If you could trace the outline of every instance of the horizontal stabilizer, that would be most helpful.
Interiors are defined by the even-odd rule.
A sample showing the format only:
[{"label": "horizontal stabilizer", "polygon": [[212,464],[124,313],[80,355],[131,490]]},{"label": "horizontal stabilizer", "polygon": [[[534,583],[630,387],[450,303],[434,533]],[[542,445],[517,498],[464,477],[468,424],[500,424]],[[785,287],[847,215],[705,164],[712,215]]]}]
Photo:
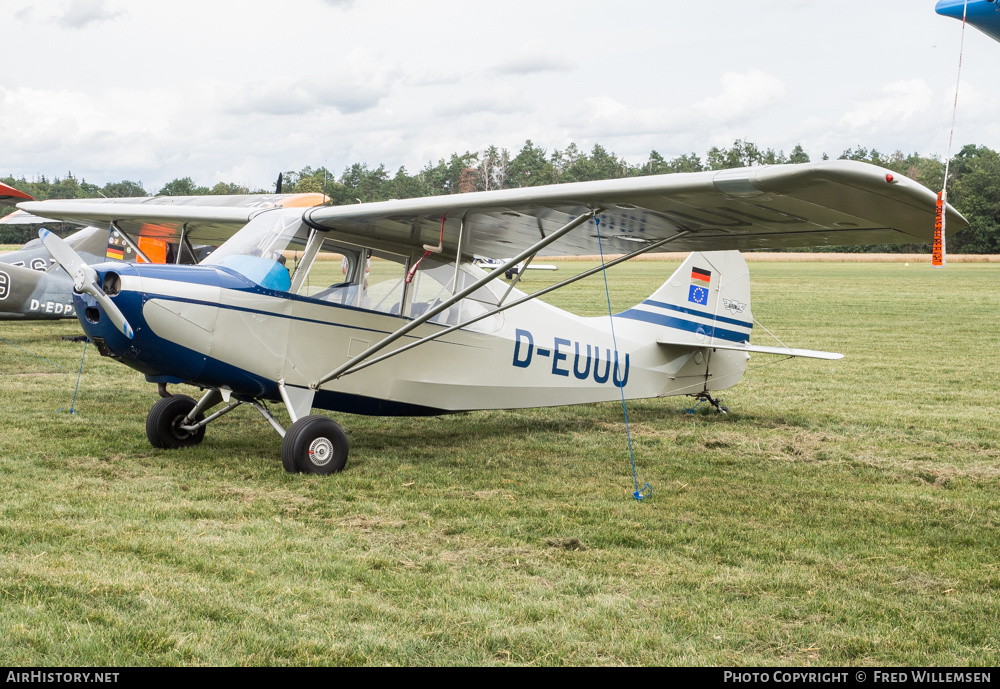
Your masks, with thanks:
[{"label": "horizontal stabilizer", "polygon": [[715,343],[695,344],[688,341],[675,341],[660,337],[657,341],[660,345],[691,348],[707,348],[724,350],[743,351],[749,353],[757,353],[832,360],[843,359],[843,354],[811,350],[782,347],[774,347],[760,346],[738,343]]}]

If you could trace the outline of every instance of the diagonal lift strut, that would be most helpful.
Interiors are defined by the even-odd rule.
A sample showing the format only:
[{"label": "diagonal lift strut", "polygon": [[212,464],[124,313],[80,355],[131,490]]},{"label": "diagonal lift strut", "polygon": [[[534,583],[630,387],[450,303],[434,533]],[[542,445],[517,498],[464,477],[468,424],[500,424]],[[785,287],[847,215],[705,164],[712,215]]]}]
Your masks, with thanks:
[{"label": "diagonal lift strut", "polygon": [[399,348],[375,358],[360,362],[344,371],[341,376],[357,372],[428,342],[519,305],[538,298],[548,293],[556,290],[655,249],[659,247],[687,236],[691,231],[683,231],[675,235],[655,242],[647,246],[574,276],[510,303],[501,305],[485,313],[480,314],[468,320],[433,333]]}]

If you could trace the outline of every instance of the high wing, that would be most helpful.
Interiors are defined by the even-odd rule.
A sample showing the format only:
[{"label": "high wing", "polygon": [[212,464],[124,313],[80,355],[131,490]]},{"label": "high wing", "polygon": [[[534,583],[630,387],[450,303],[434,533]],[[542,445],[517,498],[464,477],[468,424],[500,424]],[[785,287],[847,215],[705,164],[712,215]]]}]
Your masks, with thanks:
[{"label": "high wing", "polygon": [[[924,243],[933,240],[935,194],[917,183],[890,171],[865,163],[840,160],[809,164],[771,166],[598,181],[310,209],[303,215],[306,222],[346,241],[405,253],[425,245],[437,245],[443,228],[443,255],[454,256],[461,237],[461,254],[502,257],[530,248],[550,233],[590,211],[599,211],[599,229],[593,219],[544,249],[544,255],[591,255],[599,253],[628,253],[651,243],[686,233],[662,247],[662,251],[745,250],[862,244]],[[968,226],[967,221],[949,205],[946,224],[950,234]]]},{"label": "high wing", "polygon": [[21,210],[16,210],[13,212],[0,218],[0,225],[44,224],[53,220],[48,218],[43,218],[33,215]]},{"label": "high wing", "polygon": [[[599,228],[593,218],[545,248],[544,255],[590,255],[599,253],[628,253],[665,239],[676,238],[662,247],[662,251],[744,250],[861,244],[923,243],[932,241],[936,195],[918,183],[885,169],[858,161],[838,161],[674,174],[429,197],[333,207],[313,207],[302,212],[305,223],[325,231],[330,238],[407,255],[442,241],[442,256],[508,257],[530,248],[561,227],[592,212],[598,212]],[[261,204],[221,206],[226,197],[184,197],[184,206],[175,198],[159,197],[151,199],[30,202],[17,205],[23,210],[47,217],[93,223],[115,222],[123,230],[143,236],[176,237],[186,224],[190,241],[218,245],[261,210]],[[947,210],[947,232],[954,233],[969,223],[950,205]]]},{"label": "high wing", "polygon": [[18,203],[18,209],[38,216],[86,225],[107,225],[113,222],[121,230],[133,237],[150,237],[174,242],[183,234],[189,243],[218,246],[246,224],[254,215],[262,210],[274,208],[304,208],[322,204],[327,198],[319,193],[296,194],[213,195],[203,196],[153,197],[41,201]]}]

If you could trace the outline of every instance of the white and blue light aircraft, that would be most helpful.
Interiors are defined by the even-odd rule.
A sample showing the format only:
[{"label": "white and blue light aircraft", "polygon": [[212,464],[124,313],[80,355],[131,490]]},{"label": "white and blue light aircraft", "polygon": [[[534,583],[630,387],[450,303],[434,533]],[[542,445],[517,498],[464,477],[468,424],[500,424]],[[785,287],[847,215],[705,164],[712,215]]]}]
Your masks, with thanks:
[{"label": "white and blue light aircraft", "polygon": [[[43,244],[74,279],[76,311],[84,330],[101,352],[141,372],[165,394],[148,412],[147,439],[158,448],[177,448],[202,442],[207,424],[243,404],[255,407],[282,437],[281,460],[289,472],[331,473],[343,469],[349,451],[341,426],[313,409],[376,415],[432,415],[470,410],[524,408],[691,394],[715,402],[712,394],[738,383],[753,352],[832,359],[840,354],[751,344],[752,318],[748,269],[739,251],[782,247],[929,242],[933,233],[936,195],[915,182],[884,169],[850,160],[679,174],[452,195],[344,206],[263,210],[52,201],[20,204],[22,209],[46,217],[114,225],[137,235],[182,236],[208,245],[232,237],[197,266],[106,263],[90,266],[56,236],[42,230]],[[511,268],[538,255],[615,255],[608,267],[650,251],[694,251],[657,291],[637,305],[611,317],[583,318],[539,301],[537,297],[601,270],[599,266],[529,296],[498,278]],[[264,401],[282,402],[293,422],[286,430],[269,411]],[[167,393],[166,385],[187,384],[203,389],[200,399]],[[476,256],[511,257],[487,272],[473,265]],[[335,280],[317,281],[321,265],[342,267]],[[968,223],[948,206],[948,227],[961,228]],[[321,263],[324,253],[338,263]]]}]

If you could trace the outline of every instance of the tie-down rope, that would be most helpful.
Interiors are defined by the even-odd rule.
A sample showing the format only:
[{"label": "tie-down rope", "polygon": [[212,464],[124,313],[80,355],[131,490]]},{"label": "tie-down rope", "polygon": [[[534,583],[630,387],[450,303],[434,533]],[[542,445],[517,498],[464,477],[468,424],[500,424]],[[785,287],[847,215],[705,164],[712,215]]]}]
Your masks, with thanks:
[{"label": "tie-down rope", "polygon": [[[651,495],[651,487],[648,481],[640,491],[638,481],[633,449],[630,433],[626,401],[624,393],[624,380],[619,386],[625,421],[629,454],[633,476],[634,486],[633,498],[639,502]],[[604,259],[599,217],[595,215],[594,218],[597,229],[602,272],[606,294],[611,331],[615,355],[615,374],[620,372],[617,345],[612,309]],[[611,380],[615,380],[614,374]]]}]

